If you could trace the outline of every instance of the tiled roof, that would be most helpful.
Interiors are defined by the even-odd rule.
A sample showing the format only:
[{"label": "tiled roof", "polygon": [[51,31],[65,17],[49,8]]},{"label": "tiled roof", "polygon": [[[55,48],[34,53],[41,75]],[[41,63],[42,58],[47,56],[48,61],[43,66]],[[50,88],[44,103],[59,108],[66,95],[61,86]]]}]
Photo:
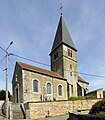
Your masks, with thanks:
[{"label": "tiled roof", "polygon": [[40,68],[32,65],[20,62],[17,62],[17,64],[19,64],[22,68],[27,70],[36,72],[42,74],[53,77],[62,79],[67,80],[65,78],[56,72],[51,71]]},{"label": "tiled roof", "polygon": [[84,79],[79,76],[78,77],[78,81],[88,84],[90,84],[84,80]]},{"label": "tiled roof", "polygon": [[103,88],[101,88],[91,91],[90,91],[86,94],[89,94],[94,93],[98,91],[103,90]]}]

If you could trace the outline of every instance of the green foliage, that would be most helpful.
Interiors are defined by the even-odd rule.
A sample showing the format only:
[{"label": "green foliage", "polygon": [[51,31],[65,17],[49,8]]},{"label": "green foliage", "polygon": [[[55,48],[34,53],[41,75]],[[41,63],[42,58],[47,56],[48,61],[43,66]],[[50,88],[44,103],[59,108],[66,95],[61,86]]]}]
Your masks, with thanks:
[{"label": "green foliage", "polygon": [[96,105],[93,105],[91,110],[90,110],[89,114],[92,114],[101,116],[105,116],[105,99],[102,100],[98,102],[94,104]]},{"label": "green foliage", "polygon": [[88,96],[88,95],[84,97],[87,99],[94,99],[94,96],[92,95]]},{"label": "green foliage", "polygon": [[93,99],[95,97],[91,96],[81,96],[75,97],[71,96],[73,97],[69,97],[69,100],[82,100],[89,99]]},{"label": "green foliage", "polygon": [[6,92],[4,90],[0,90],[0,100],[5,100]]},{"label": "green foliage", "polygon": [[105,116],[105,112],[101,112],[103,111],[100,112],[95,114],[98,116]]},{"label": "green foliage", "polygon": [[72,97],[74,96],[67,98],[70,100],[78,100],[78,97]]},{"label": "green foliage", "polygon": [[[4,90],[0,90],[0,100],[5,100],[6,95],[6,91]],[[9,101],[11,96],[9,90],[8,93],[8,95]]]}]

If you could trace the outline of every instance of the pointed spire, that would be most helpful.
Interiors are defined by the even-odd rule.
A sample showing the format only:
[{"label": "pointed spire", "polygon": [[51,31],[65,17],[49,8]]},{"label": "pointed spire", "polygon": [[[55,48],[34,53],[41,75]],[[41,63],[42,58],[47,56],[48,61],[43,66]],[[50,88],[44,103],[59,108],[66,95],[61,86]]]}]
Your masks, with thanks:
[{"label": "pointed spire", "polygon": [[59,45],[64,44],[68,46],[76,51],[77,51],[75,47],[71,37],[67,28],[66,24],[65,24],[63,16],[61,14],[60,19],[56,33],[54,41],[50,55]]}]

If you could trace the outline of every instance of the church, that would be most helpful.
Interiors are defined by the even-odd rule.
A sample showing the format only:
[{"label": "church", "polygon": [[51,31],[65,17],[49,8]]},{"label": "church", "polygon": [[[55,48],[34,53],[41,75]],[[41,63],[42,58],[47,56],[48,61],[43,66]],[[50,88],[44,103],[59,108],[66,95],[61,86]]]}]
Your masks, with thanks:
[{"label": "church", "polygon": [[89,83],[87,82],[82,78],[78,75],[77,64],[77,50],[70,35],[69,31],[65,23],[63,16],[61,14],[58,26],[56,32],[55,37],[52,48],[49,55],[50,55],[51,67],[51,72],[50,70],[46,70],[42,68],[37,67],[26,63],[20,62],[16,62],[12,82],[12,86],[14,103],[25,103],[29,102],[48,101],[67,100],[68,100],[69,97],[75,96],[85,96],[88,90]]}]

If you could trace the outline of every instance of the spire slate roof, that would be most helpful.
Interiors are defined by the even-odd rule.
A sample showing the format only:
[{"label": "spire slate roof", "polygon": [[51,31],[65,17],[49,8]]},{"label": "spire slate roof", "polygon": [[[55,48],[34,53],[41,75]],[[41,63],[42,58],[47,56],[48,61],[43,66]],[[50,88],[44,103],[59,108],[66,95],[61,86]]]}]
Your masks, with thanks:
[{"label": "spire slate roof", "polygon": [[64,21],[63,15],[62,17],[61,15],[60,19],[56,33],[53,45],[51,52],[52,53],[59,45],[64,44],[70,47],[76,51],[77,51],[75,47],[69,32],[67,27]]}]

